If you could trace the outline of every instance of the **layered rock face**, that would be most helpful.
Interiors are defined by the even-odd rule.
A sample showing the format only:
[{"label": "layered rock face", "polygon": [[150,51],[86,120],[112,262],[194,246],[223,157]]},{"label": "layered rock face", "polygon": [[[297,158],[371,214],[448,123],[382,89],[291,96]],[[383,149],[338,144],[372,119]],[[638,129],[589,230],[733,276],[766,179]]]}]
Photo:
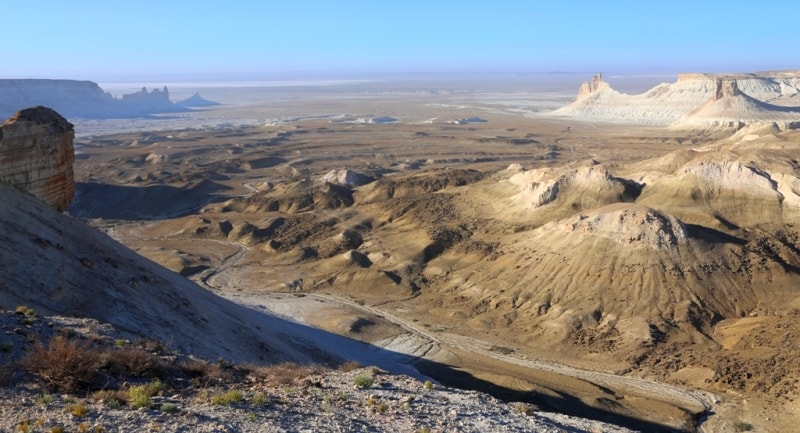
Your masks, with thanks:
[{"label": "layered rock face", "polygon": [[30,193],[59,211],[66,211],[75,194],[75,186],[73,174],[74,150],[73,146],[74,130],[73,125],[56,112],[46,107],[39,106],[19,111],[0,126],[0,182],[11,184]]},{"label": "layered rock face", "polygon": [[720,100],[727,97],[735,97],[741,95],[741,92],[736,81],[734,80],[729,80],[719,79],[715,81],[715,92],[713,98],[714,101]]}]

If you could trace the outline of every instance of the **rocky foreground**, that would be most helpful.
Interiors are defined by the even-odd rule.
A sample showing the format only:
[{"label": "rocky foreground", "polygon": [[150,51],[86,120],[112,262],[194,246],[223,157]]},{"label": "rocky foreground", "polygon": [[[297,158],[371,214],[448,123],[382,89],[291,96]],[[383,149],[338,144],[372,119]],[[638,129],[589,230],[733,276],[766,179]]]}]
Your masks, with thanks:
[{"label": "rocky foreground", "polygon": [[21,306],[17,310],[0,312],[0,364],[0,431],[49,432],[105,432],[128,431],[193,432],[528,432],[627,432],[631,430],[599,422],[538,411],[528,404],[503,402],[481,393],[450,388],[405,376],[391,375],[377,368],[347,363],[334,368],[282,364],[270,366],[236,365],[223,362],[209,363],[167,350],[155,342],[132,342],[120,338],[111,327],[92,320],[57,317],[40,317],[31,309]]}]

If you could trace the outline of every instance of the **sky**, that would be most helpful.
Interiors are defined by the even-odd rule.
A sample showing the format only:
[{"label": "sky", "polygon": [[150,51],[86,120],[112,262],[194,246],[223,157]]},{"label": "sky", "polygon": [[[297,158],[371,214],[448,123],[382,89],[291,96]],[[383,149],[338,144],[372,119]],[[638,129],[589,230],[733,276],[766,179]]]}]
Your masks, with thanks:
[{"label": "sky", "polygon": [[601,72],[639,74],[689,72],[745,72],[769,70],[800,69],[800,34],[796,19],[796,0],[760,1],[584,1],[570,0],[520,1],[418,0],[389,1],[234,0],[220,1],[188,0],[69,0],[0,0],[0,34],[3,40],[0,78],[61,78],[112,81],[163,79],[190,80],[266,79],[310,76],[346,78],[372,74]]}]

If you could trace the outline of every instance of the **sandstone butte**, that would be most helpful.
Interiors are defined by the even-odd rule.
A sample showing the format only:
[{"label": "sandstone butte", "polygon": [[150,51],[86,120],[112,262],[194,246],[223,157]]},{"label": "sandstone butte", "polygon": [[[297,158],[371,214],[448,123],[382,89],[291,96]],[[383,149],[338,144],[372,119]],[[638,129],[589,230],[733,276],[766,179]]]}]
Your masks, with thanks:
[{"label": "sandstone butte", "polygon": [[59,211],[66,211],[71,203],[75,193],[73,169],[74,155],[73,141],[74,137],[74,126],[50,108],[38,106],[21,110],[13,115],[0,126],[0,182],[8,183],[31,194]]}]

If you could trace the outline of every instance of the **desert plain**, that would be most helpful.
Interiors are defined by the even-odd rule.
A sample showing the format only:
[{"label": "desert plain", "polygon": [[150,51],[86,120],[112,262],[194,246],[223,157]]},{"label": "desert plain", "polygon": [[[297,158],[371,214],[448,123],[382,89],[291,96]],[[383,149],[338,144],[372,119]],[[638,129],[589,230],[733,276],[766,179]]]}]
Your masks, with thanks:
[{"label": "desert plain", "polygon": [[[237,89],[238,99],[225,100],[230,89],[207,89],[203,96],[225,104],[191,113],[135,122],[76,121],[75,201],[69,211],[138,253],[231,300],[406,356],[408,364],[436,380],[583,416],[597,417],[644,430],[729,431],[746,424],[759,431],[791,431],[800,419],[798,345],[800,302],[800,179],[800,131],[774,123],[669,125],[601,120],[550,113],[574,100],[579,81],[527,82],[523,76],[503,85],[485,81],[450,83],[354,83],[292,88],[276,87],[255,96],[251,89]],[[617,85],[641,86],[636,80]]]}]

